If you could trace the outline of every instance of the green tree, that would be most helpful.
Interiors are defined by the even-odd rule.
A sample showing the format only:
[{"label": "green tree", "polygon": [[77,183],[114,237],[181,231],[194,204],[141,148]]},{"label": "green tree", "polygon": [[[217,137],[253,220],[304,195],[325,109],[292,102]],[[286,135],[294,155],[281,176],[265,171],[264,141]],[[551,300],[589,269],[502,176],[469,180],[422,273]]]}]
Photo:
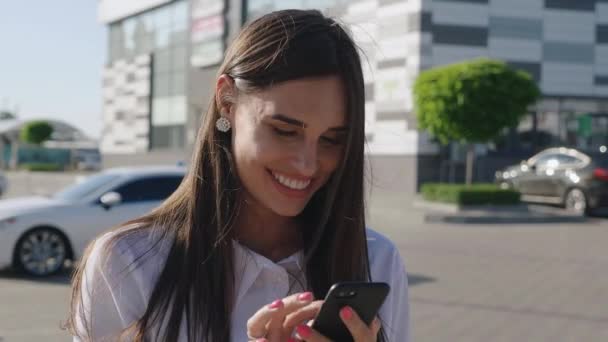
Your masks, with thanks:
[{"label": "green tree", "polygon": [[41,144],[50,138],[53,132],[53,128],[48,122],[44,121],[33,121],[26,124],[21,128],[20,135],[20,139],[25,142],[30,144],[39,145]]},{"label": "green tree", "polygon": [[474,155],[474,143],[485,143],[497,137],[505,128],[516,126],[526,113],[528,107],[540,97],[540,91],[530,75],[523,71],[515,70],[499,60],[478,59],[434,68],[422,72],[414,83],[415,109],[419,125],[444,145],[453,140],[467,144],[466,183],[471,185]]}]

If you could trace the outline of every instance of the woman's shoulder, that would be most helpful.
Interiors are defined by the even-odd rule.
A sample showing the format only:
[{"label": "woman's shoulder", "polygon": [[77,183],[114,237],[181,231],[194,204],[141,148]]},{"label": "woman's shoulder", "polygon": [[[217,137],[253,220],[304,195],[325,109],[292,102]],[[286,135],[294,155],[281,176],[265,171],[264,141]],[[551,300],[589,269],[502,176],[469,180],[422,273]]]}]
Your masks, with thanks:
[{"label": "woman's shoulder", "polygon": [[385,236],[369,228],[367,232],[371,277],[372,281],[387,282],[390,287],[390,291],[380,311],[380,316],[383,320],[383,328],[387,336],[388,341],[409,341],[409,313],[408,284],[407,273],[403,259],[400,255],[399,250],[391,240]]},{"label": "woman's shoulder", "polygon": [[133,269],[146,265],[152,265],[154,270],[159,265],[163,265],[169,251],[172,241],[167,235],[152,227],[130,225],[121,227],[105,233],[96,238],[91,244],[91,249],[86,260],[87,264],[92,263],[97,267],[102,268],[111,273],[120,269],[123,271],[128,268]]},{"label": "woman's shoulder", "polygon": [[377,257],[392,257],[396,254],[398,254],[398,250],[395,244],[388,237],[377,231],[367,227],[366,232],[368,249],[368,253]]},{"label": "woman's shoulder", "polygon": [[370,228],[367,228],[366,233],[367,237],[368,253],[372,275],[375,278],[386,278],[404,271],[405,269],[405,264],[396,245],[386,236]]}]

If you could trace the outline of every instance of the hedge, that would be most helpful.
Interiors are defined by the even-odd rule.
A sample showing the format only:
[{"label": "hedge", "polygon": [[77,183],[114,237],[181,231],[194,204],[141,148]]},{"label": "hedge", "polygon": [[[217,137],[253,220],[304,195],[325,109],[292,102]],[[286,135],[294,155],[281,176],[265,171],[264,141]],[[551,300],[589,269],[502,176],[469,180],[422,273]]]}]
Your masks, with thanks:
[{"label": "hedge", "polygon": [[425,200],[439,202],[453,203],[461,205],[511,205],[520,203],[520,193],[514,190],[508,189],[502,189],[493,184],[475,184],[468,186],[463,184],[427,183],[422,185],[421,190],[422,195]]},{"label": "hedge", "polygon": [[63,171],[63,166],[59,164],[53,163],[24,163],[19,165],[23,170],[33,171],[52,172],[59,171]]}]

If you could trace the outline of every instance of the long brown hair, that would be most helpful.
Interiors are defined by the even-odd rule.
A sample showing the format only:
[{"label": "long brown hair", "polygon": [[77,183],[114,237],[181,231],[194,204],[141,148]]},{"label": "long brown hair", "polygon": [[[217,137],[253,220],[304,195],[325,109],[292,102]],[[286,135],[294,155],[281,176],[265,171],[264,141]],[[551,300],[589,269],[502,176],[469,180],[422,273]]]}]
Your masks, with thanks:
[{"label": "long brown hair", "polygon": [[[228,49],[217,76],[225,74],[240,82],[239,90],[252,91],[264,89],[278,83],[308,77],[338,75],[345,86],[348,130],[342,161],[328,181],[313,197],[298,218],[305,224],[303,231],[307,286],[317,298],[323,298],[332,284],[341,281],[370,280],[365,227],[364,184],[364,86],[360,60],[356,46],[343,27],[333,20],[314,10],[286,10],[271,13],[252,22],[244,28]],[[233,253],[231,241],[233,224],[240,205],[239,196],[240,185],[234,166],[230,135],[216,131],[214,125],[219,116],[219,99],[214,97],[202,122],[188,173],[176,192],[154,211],[128,223],[137,226],[132,229],[122,229],[110,240],[115,242],[127,235],[151,229],[158,233],[159,240],[170,239],[171,245],[165,265],[154,288],[143,316],[131,326],[130,330],[136,341],[144,341],[152,327],[166,326],[162,340],[172,342],[178,339],[180,323],[185,316],[189,340],[230,341],[230,319],[234,301],[234,278]],[[83,273],[90,250],[90,245],[74,275],[71,304],[71,313],[67,323],[71,333],[77,335],[75,322],[85,320],[81,307]]]}]

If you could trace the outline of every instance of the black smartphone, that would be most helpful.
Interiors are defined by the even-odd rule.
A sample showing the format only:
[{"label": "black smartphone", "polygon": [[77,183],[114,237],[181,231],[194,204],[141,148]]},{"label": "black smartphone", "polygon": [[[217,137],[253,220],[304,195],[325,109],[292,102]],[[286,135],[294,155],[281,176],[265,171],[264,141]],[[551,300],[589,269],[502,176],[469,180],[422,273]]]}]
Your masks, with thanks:
[{"label": "black smartphone", "polygon": [[350,306],[361,318],[368,326],[377,315],[380,308],[389,292],[390,288],[388,284],[380,282],[342,282],[333,285],[326,296],[325,301],[315,319],[312,327],[317,331],[326,337],[336,342],[343,342],[353,341],[352,336],[342,321],[339,315],[340,310],[345,306]]}]

